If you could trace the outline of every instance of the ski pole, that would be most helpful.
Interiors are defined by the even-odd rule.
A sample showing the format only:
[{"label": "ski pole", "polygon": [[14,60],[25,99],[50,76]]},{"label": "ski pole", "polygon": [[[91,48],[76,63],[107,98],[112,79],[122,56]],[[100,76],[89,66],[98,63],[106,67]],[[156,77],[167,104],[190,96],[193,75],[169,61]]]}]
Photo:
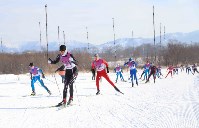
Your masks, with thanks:
[{"label": "ski pole", "polygon": [[75,87],[77,98],[79,106],[80,106],[80,103],[78,95],[77,90],[76,84],[74,82],[75,86]]},{"label": "ski pole", "polygon": [[57,80],[55,76],[55,74],[52,75],[54,76],[56,85],[57,85],[60,96],[61,96],[61,93],[58,85]]},{"label": "ski pole", "polygon": [[53,81],[46,78],[44,78],[50,82],[54,83],[55,84],[57,83]]}]

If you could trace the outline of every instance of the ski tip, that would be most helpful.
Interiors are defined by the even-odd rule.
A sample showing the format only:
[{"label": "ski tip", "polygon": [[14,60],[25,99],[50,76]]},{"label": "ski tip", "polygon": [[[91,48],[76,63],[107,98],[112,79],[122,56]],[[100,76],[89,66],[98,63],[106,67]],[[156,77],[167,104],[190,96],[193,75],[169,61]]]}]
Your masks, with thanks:
[{"label": "ski tip", "polygon": [[120,93],[124,95],[124,93],[120,91]]}]

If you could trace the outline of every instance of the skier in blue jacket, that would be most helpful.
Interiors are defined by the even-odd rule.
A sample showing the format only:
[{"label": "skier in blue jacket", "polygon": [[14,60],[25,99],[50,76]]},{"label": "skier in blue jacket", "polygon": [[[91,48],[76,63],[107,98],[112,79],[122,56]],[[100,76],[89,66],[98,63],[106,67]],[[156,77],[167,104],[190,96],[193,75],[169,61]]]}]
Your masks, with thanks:
[{"label": "skier in blue jacket", "polygon": [[141,68],[143,68],[143,71],[139,79],[142,79],[143,74],[144,75],[144,79],[142,80],[143,82],[146,78],[147,81],[147,73],[148,71],[145,65]]},{"label": "skier in blue jacket", "polygon": [[127,66],[126,65],[130,68],[130,76],[132,83],[132,88],[134,85],[133,80],[135,80],[137,85],[138,85],[137,75],[137,71],[136,66],[137,68],[137,63],[131,58],[128,59],[130,60],[123,65]]},{"label": "skier in blue jacket", "polygon": [[35,90],[35,88],[34,83],[38,80],[40,83],[42,87],[44,87],[47,92],[51,95],[51,93],[49,89],[45,86],[43,80],[39,77],[42,76],[42,78],[45,78],[45,76],[42,70],[42,69],[39,68],[34,66],[33,63],[31,63],[29,64],[30,70],[29,70],[31,77],[31,85],[32,91],[31,96],[32,96],[36,95]]},{"label": "skier in blue jacket", "polygon": [[144,76],[146,79],[147,81],[148,77],[149,77],[151,64],[149,62],[148,60],[144,66],[145,68],[145,72]]}]

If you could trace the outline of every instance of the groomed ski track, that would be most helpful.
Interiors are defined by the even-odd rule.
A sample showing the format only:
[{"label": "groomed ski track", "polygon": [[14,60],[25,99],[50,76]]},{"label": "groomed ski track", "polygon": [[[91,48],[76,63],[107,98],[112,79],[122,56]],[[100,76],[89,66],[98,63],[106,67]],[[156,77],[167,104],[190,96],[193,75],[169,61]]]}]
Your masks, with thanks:
[{"label": "groomed ski track", "polygon": [[[74,85],[74,98],[73,105],[59,110],[58,108],[49,106],[55,105],[62,100],[62,99],[59,93],[57,85],[49,80],[53,81],[55,80],[53,76],[47,76],[48,81],[44,79],[44,83],[48,86],[52,93],[51,97],[39,84],[35,85],[37,96],[28,96],[31,92],[30,81],[28,75],[0,75],[0,126],[3,128],[137,128],[199,128],[199,75],[188,75],[184,72],[179,72],[179,75],[174,75],[172,79],[169,75],[166,79],[157,79],[155,85],[152,80],[148,83],[142,85],[143,81],[139,80],[139,86],[131,87],[131,83],[118,81],[115,85],[125,94],[123,95],[115,91],[113,87],[103,79],[100,83],[101,94],[96,96],[96,90],[95,81],[91,81],[91,73],[80,73]],[[62,93],[63,86],[61,82],[61,78],[57,75],[56,75],[59,85],[60,92]],[[116,77],[114,73],[109,73],[111,80],[114,81]],[[123,78],[128,79],[128,73],[126,71]],[[165,75],[166,71],[162,73]]]}]

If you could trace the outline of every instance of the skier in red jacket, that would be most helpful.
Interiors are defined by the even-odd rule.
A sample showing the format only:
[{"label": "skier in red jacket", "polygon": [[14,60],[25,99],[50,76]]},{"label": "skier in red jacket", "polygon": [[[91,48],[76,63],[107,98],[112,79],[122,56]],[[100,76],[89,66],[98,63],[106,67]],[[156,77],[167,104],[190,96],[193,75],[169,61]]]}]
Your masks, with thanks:
[{"label": "skier in red jacket", "polygon": [[153,75],[154,83],[155,83],[156,76],[157,68],[156,66],[151,64],[150,69],[150,73],[148,78],[145,83],[149,82],[150,77]]},{"label": "skier in red jacket", "polygon": [[100,94],[99,83],[99,79],[100,81],[101,77],[104,77],[115,89],[117,91],[121,93],[122,93],[114,84],[110,79],[107,73],[109,73],[108,63],[103,59],[99,58],[99,56],[100,55],[96,54],[94,55],[95,59],[92,63],[92,67],[96,67],[95,68],[97,72],[96,81],[97,91],[96,95]]},{"label": "skier in red jacket", "polygon": [[166,78],[170,73],[172,78],[172,76],[173,68],[175,68],[171,65],[166,69],[169,70],[168,73],[165,78]]}]

